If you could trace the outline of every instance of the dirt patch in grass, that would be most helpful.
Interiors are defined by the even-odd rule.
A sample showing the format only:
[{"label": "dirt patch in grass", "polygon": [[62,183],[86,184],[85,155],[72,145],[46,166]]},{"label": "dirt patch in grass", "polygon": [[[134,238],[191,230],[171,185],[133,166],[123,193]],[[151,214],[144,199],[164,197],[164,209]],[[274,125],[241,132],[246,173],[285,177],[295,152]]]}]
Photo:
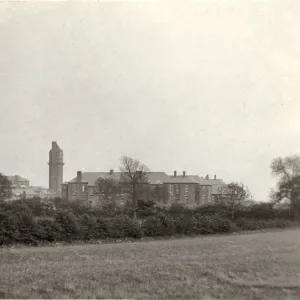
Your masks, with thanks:
[{"label": "dirt patch in grass", "polygon": [[285,231],[233,236],[207,237],[162,241],[157,241],[117,244],[81,245],[73,245],[61,247],[21,248],[9,248],[0,250],[0,280],[1,284],[0,293],[1,298],[140,298],[222,299],[298,299],[300,292],[300,238],[300,230],[285,230]]}]

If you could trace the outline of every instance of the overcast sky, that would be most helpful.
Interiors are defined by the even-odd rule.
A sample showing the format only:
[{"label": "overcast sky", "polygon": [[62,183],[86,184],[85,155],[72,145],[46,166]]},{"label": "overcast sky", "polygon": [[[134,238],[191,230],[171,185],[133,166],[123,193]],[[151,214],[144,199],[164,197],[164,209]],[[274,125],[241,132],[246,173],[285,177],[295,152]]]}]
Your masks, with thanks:
[{"label": "overcast sky", "polygon": [[0,2],[0,172],[10,175],[18,174],[28,178],[32,185],[48,186],[48,157],[52,139],[56,140],[65,153],[64,181],[76,177],[76,171],[106,171],[119,168],[119,157],[125,154],[136,157],[153,171],[164,171],[170,174],[176,169],[180,173],[184,170],[190,174],[217,176],[227,181],[241,181],[248,185],[256,200],[265,200],[274,181],[271,176],[269,166],[274,157],[300,152],[300,1],[184,1],[176,2],[140,1],[106,3]]}]

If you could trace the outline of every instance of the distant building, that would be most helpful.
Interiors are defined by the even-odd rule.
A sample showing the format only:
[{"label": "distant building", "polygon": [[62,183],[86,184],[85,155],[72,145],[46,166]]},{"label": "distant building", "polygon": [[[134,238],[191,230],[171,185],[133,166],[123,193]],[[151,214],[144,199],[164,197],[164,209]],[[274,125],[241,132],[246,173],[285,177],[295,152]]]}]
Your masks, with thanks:
[{"label": "distant building", "polygon": [[177,171],[174,171],[174,172],[173,176],[169,176],[169,180],[164,183],[168,185],[169,199],[169,204],[175,203],[178,204],[189,206],[193,206],[197,205],[196,196],[197,191],[198,187],[198,182],[193,178],[189,176],[187,176],[185,171],[184,170],[183,175],[177,175]]},{"label": "distant building", "polygon": [[[102,191],[97,190],[96,182],[100,178],[106,179],[113,178],[118,181],[122,183],[121,177],[122,173],[111,170],[108,172],[84,172],[78,171],[76,177],[62,185],[62,198],[66,200],[71,201],[80,200],[92,205],[92,206],[96,206],[103,201],[103,195]],[[149,172],[147,177],[148,181],[147,185],[149,184],[157,201],[167,202],[166,195],[164,192],[164,182],[169,180],[169,176],[163,172]],[[125,201],[131,197],[124,192],[120,194],[119,202],[121,203]],[[143,184],[143,189],[145,186]],[[145,196],[140,196],[143,198]]]},{"label": "distant building", "polygon": [[216,178],[216,174],[214,177],[214,179],[213,179],[208,180],[211,182],[212,186],[212,202],[217,203],[217,202],[221,202],[227,198],[228,191],[227,188],[228,185],[221,179]]},{"label": "distant building", "polygon": [[211,204],[213,203],[212,194],[212,184],[210,180],[206,179],[203,178],[197,175],[188,175],[188,177],[194,180],[194,181],[198,183],[198,185],[195,194],[195,201],[197,205],[206,205]]},{"label": "distant building", "polygon": [[[147,183],[142,185],[140,192],[140,199],[146,199],[150,194],[152,199],[159,203],[169,205],[175,203],[188,206],[197,206],[206,205],[214,203],[214,196],[213,191],[217,192],[219,186],[226,185],[222,180],[214,178],[213,180],[205,179],[196,175],[186,175],[185,170],[182,175],[178,175],[176,170],[172,176],[162,172],[147,172]],[[122,182],[121,177],[122,172],[115,172],[111,169],[110,172],[84,172],[78,171],[76,177],[62,185],[62,198],[71,201],[80,200],[95,206],[103,201],[103,193],[97,189],[96,183],[99,178],[107,179],[108,178],[114,178],[117,182]],[[130,198],[126,193],[121,193],[120,196],[119,201],[124,201]]]},{"label": "distant building", "polygon": [[19,199],[26,198],[28,199],[37,197],[43,199],[48,199],[56,197],[56,193],[47,189],[40,187],[35,187],[29,186],[31,187],[17,188],[12,189],[12,196],[11,200],[15,200]]},{"label": "distant building", "polygon": [[11,183],[11,185],[13,189],[16,188],[22,188],[29,187],[30,183],[29,180],[18,175],[13,175],[15,176],[7,176]]},{"label": "distant building", "polygon": [[48,161],[49,169],[49,190],[59,193],[61,192],[63,180],[63,164],[64,166],[63,157],[63,152],[59,146],[58,146],[57,142],[53,141],[52,144],[52,148],[49,152],[49,163]]}]

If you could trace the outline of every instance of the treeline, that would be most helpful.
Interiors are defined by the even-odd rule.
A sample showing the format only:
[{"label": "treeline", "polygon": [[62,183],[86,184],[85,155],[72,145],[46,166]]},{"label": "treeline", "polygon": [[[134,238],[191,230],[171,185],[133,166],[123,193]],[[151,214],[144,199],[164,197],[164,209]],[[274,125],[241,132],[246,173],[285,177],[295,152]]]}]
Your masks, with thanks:
[{"label": "treeline", "polygon": [[78,240],[89,240],[124,239],[128,238],[137,239],[144,237],[191,236],[206,234],[228,233],[245,230],[255,230],[269,228],[284,228],[295,224],[288,209],[277,209],[270,203],[262,203],[254,204],[248,207],[239,208],[233,215],[226,205],[211,205],[192,209],[177,205],[169,207],[160,207],[150,201],[138,201],[136,211],[137,219],[133,218],[134,212],[130,204],[121,207],[108,203],[97,209],[86,206],[79,202],[69,203],[58,199],[45,203],[40,198],[31,199],[9,202],[0,201],[0,245],[25,244],[37,245],[54,242],[70,242]]}]

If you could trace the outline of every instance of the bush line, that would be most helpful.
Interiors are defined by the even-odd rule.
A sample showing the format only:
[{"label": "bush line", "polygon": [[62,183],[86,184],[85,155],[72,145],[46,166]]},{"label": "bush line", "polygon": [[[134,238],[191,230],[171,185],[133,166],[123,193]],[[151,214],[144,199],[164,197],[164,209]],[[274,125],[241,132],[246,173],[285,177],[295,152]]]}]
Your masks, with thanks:
[{"label": "bush line", "polygon": [[112,240],[133,239],[181,236],[191,236],[212,234],[229,233],[240,231],[248,231],[272,228],[286,228],[295,224],[289,217],[288,213],[282,210],[278,211],[265,204],[262,204],[235,212],[233,219],[224,205],[214,205],[189,209],[178,205],[174,205],[168,208],[158,207],[153,203],[139,201],[138,210],[138,220],[133,220],[131,206],[119,207],[109,204],[105,205],[100,209],[92,209],[79,203],[66,203],[58,199],[53,202],[45,203],[40,199],[23,201],[8,202],[0,202],[0,246],[8,245],[23,244],[37,245],[46,243],[100,240]]}]

